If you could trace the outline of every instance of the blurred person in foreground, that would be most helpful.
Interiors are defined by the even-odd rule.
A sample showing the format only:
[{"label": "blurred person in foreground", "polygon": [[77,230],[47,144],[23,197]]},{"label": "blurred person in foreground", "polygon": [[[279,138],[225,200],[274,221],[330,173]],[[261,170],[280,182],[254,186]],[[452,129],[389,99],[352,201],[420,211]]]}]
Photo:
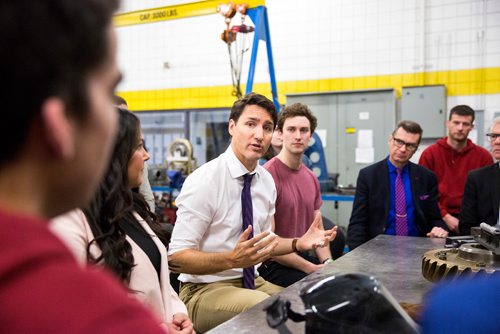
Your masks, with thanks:
[{"label": "blurred person in foreground", "polygon": [[449,280],[441,282],[430,291],[424,299],[423,313],[421,320],[421,332],[424,334],[446,334],[450,333],[459,334],[479,333],[484,334],[496,334],[500,332],[500,318],[496,315],[495,311],[500,309],[500,274],[496,272],[492,274],[479,274],[473,277],[460,277],[452,281]]},{"label": "blurred person in foreground", "polygon": [[[104,0],[54,1],[6,0],[0,2],[0,74],[10,82],[0,91],[0,96],[6,111],[0,124],[0,138],[4,144],[0,154],[0,328],[3,333],[168,333],[141,304],[128,296],[123,288],[113,276],[104,272],[80,267],[63,243],[49,231],[47,224],[49,219],[74,208],[87,205],[101,179],[107,165],[117,126],[117,114],[113,107],[113,94],[120,77],[116,62],[116,38],[112,25],[112,14],[118,5],[115,1]],[[19,14],[30,19],[21,20]]]}]

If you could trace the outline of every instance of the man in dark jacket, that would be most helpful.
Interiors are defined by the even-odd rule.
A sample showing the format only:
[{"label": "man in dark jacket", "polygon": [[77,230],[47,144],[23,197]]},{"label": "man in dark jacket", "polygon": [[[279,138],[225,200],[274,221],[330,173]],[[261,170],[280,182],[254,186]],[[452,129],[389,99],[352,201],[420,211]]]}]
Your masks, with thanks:
[{"label": "man in dark jacket", "polygon": [[422,130],[419,124],[411,121],[402,121],[397,126],[389,139],[389,157],[361,170],[358,177],[356,188],[356,193],[348,229],[348,245],[351,250],[380,234],[438,237],[443,238],[449,235],[445,223],[442,221],[438,206],[438,194],[437,181],[434,173],[409,161],[417,149],[421,139]]},{"label": "man in dark jacket", "polygon": [[491,152],[498,163],[470,172],[467,179],[462,205],[461,218],[459,226],[461,234],[466,235],[470,235],[470,228],[476,226],[483,222],[487,223],[490,225],[495,225],[499,223],[500,190],[500,168],[499,164],[500,156],[500,117],[493,119],[493,124],[488,135],[491,145]]}]

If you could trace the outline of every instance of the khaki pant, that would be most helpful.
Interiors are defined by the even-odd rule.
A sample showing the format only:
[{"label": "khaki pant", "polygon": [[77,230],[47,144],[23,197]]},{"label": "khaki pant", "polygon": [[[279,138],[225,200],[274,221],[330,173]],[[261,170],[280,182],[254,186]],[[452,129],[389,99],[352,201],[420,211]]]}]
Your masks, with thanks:
[{"label": "khaki pant", "polygon": [[260,277],[255,278],[255,290],[252,290],[243,288],[241,278],[221,281],[210,283],[181,283],[180,294],[181,300],[185,303],[188,310],[189,316],[193,323],[196,330],[203,333],[230,319],[236,315],[252,307],[272,295],[280,292],[282,288],[266,281]]}]

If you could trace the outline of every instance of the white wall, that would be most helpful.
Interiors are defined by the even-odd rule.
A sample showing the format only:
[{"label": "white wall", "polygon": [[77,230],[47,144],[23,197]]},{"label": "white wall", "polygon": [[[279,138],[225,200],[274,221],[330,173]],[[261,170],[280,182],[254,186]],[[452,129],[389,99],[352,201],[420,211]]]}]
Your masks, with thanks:
[{"label": "white wall", "polygon": [[[442,71],[494,67],[500,67],[500,0],[292,0],[267,0],[277,81],[310,80],[332,78],[344,78],[430,71]],[[231,80],[226,46],[220,39],[220,34],[225,28],[224,19],[218,15],[204,16],[118,28],[119,44],[119,63],[124,73],[124,80],[118,89],[122,91],[131,91],[191,87],[207,87],[231,84]],[[500,110],[500,88],[498,94],[455,96],[448,97],[448,107],[461,103],[470,104],[473,108],[485,110],[485,122],[489,122],[494,112]],[[122,4],[122,12],[176,4],[183,1],[124,0]],[[268,82],[267,61],[263,44],[259,53],[255,82]],[[241,80],[246,83],[246,69]],[[248,56],[244,68],[248,68]],[[167,62],[170,68],[163,66]]]}]

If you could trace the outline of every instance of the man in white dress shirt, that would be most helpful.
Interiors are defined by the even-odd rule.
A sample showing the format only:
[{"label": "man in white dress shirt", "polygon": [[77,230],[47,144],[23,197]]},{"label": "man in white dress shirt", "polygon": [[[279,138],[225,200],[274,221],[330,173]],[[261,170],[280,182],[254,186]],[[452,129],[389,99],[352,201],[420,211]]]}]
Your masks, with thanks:
[{"label": "man in white dress shirt", "polygon": [[[276,293],[282,289],[258,276],[257,265],[273,256],[325,246],[336,234],[335,230],[324,231],[319,226],[319,221],[315,222],[303,237],[294,239],[282,239],[273,234],[276,193],[273,177],[257,163],[268,148],[277,119],[277,113],[273,102],[260,94],[251,93],[234,103],[230,113],[229,132],[232,137],[231,143],[225,153],[197,169],[186,180],[176,201],[178,208],[176,221],[169,250],[169,263],[172,270],[182,273],[179,277],[181,282],[180,296],[188,308],[189,315],[198,331],[205,332]],[[253,225],[243,230],[242,199],[243,179],[249,174],[253,175],[250,182],[253,221]],[[252,287],[243,287],[244,269],[253,268]]]}]

